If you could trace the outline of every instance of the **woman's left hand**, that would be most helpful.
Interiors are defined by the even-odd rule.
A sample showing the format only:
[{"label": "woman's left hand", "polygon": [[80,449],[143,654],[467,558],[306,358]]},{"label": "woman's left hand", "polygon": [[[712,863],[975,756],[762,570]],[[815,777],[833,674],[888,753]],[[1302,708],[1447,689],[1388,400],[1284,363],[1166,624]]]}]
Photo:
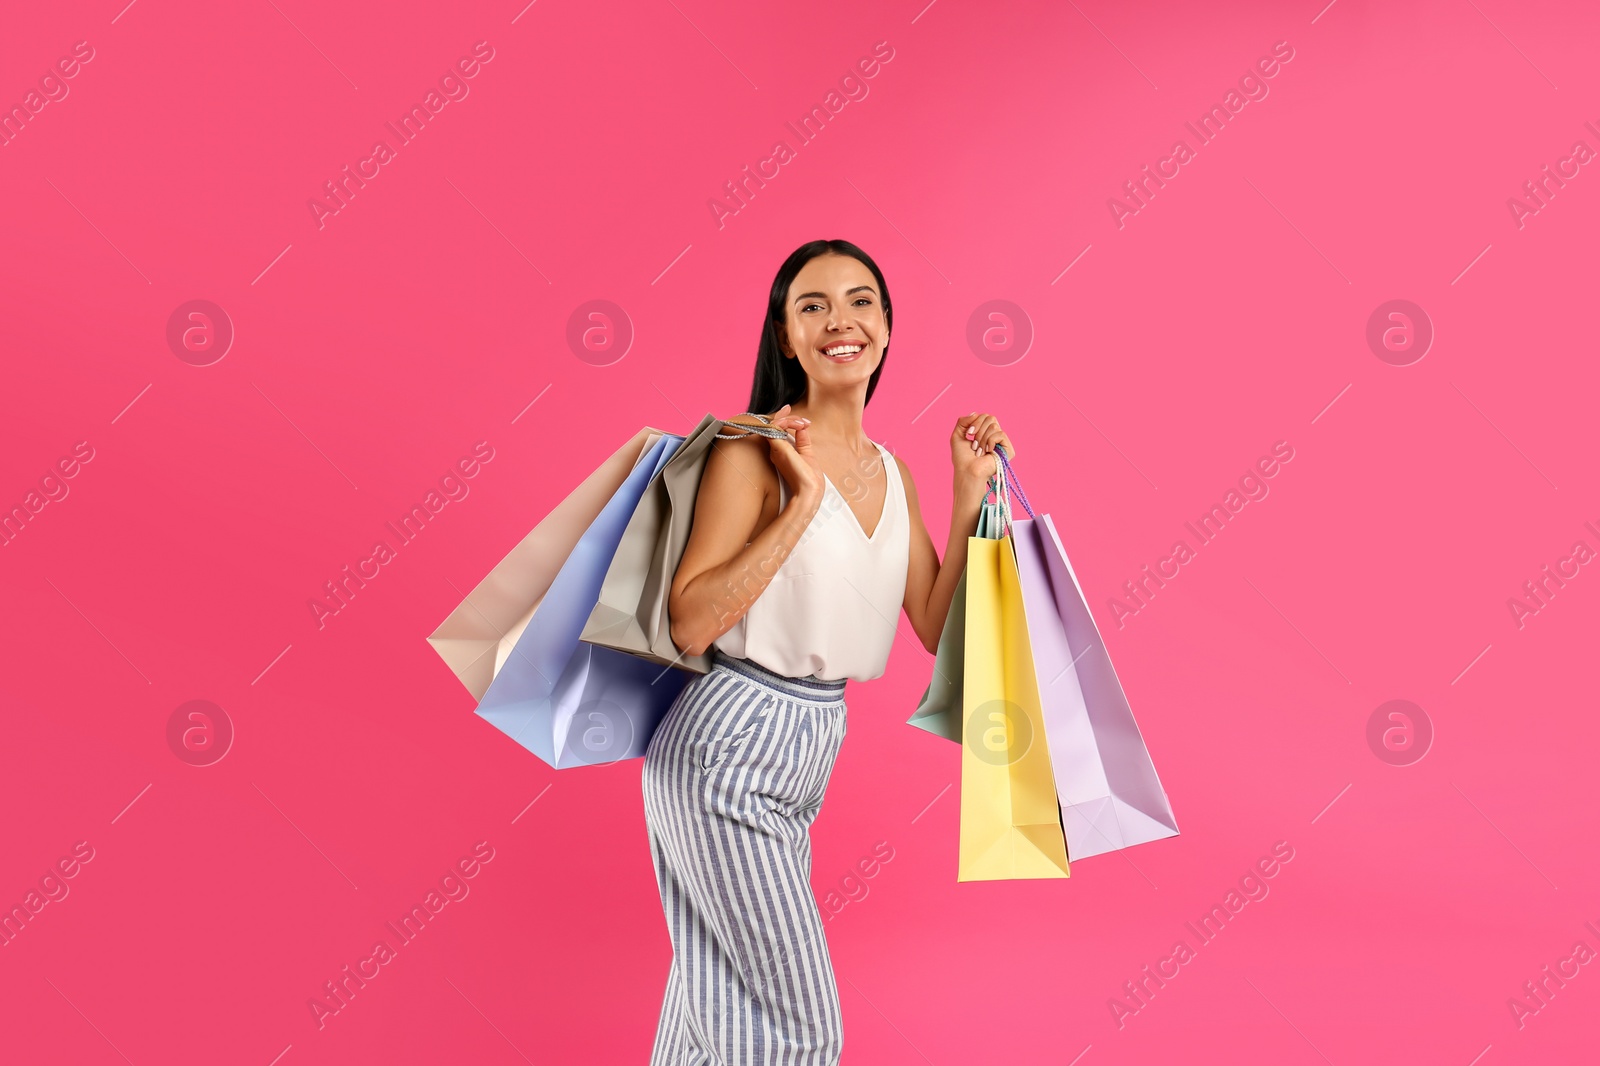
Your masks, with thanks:
[{"label": "woman's left hand", "polygon": [[1008,460],[1015,461],[1017,453],[1009,437],[1001,428],[995,415],[979,412],[974,412],[958,419],[951,436],[952,464],[957,478],[985,483],[995,474],[998,462],[994,449],[997,444],[1005,448]]}]

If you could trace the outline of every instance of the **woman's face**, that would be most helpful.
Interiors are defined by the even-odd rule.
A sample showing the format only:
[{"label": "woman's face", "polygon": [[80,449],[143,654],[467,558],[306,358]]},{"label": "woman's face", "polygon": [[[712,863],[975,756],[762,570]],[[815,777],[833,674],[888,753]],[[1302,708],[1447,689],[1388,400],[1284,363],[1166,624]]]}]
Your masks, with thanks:
[{"label": "woman's face", "polygon": [[827,386],[847,386],[866,382],[877,368],[889,340],[880,291],[871,271],[860,261],[847,255],[825,254],[808,261],[791,284],[787,304],[785,330],[786,356],[798,358],[810,379]]}]

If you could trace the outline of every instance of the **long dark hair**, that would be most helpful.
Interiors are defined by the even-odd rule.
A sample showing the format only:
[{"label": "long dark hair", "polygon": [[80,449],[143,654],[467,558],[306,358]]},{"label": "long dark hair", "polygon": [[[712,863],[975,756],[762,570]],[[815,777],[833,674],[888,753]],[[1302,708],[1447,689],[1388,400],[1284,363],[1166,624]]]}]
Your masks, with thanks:
[{"label": "long dark hair", "polygon": [[[796,249],[779,268],[773,282],[760,341],[748,411],[768,415],[785,405],[798,402],[806,396],[808,379],[800,360],[785,358],[781,342],[781,329],[786,321],[788,292],[796,276],[809,261],[825,253],[852,257],[864,264],[876,279],[887,327],[892,334],[892,302],[881,270],[869,255],[850,241],[836,240],[812,240]],[[885,345],[879,364],[869,378],[865,400],[869,403],[886,363],[888,349]]]}]

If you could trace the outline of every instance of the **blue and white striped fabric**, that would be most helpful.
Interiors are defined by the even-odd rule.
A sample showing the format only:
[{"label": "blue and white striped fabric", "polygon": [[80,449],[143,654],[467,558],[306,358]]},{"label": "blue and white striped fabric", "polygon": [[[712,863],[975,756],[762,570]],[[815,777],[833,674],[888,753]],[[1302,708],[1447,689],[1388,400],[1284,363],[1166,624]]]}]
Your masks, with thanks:
[{"label": "blue and white striped fabric", "polygon": [[840,1005],[819,911],[810,884],[810,827],[820,810],[829,777],[846,731],[845,681],[785,677],[715,649],[711,672],[692,679],[663,718],[646,751],[642,785],[650,846],[674,952],[650,1066],[836,1066],[843,1043]]}]

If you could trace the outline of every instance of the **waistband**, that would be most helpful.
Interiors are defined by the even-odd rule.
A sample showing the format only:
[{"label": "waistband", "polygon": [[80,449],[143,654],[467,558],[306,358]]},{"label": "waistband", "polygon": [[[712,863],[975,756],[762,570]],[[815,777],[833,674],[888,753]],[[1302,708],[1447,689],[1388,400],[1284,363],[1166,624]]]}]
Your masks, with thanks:
[{"label": "waistband", "polygon": [[846,686],[846,679],[828,680],[812,677],[788,677],[770,670],[751,660],[731,656],[719,648],[713,647],[712,670],[720,669],[739,673],[771,689],[797,698],[818,701],[826,701],[841,698]]}]

